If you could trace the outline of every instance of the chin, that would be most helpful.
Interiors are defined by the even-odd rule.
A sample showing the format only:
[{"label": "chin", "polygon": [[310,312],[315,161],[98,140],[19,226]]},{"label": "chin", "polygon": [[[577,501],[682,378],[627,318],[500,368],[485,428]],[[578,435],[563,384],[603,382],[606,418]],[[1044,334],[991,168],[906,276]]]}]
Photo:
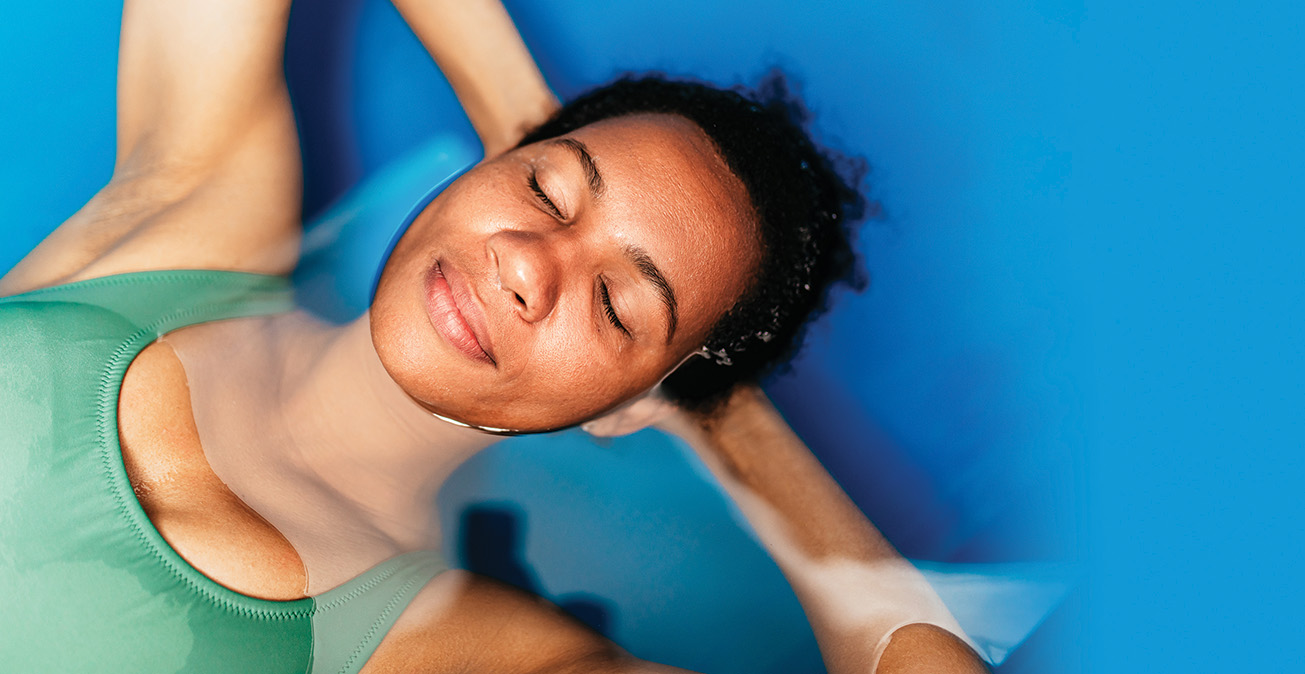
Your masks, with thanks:
[{"label": "chin", "polygon": [[569,405],[566,410],[560,409],[556,401],[568,399],[562,392],[535,397],[533,401],[519,400],[512,402],[495,395],[489,399],[478,400],[474,393],[461,388],[449,394],[444,387],[439,387],[441,395],[424,398],[413,396],[425,409],[447,420],[484,429],[506,430],[515,433],[535,433],[561,430],[580,425],[620,405],[625,398]]},{"label": "chin", "polygon": [[593,415],[546,415],[540,414],[504,413],[504,408],[499,406],[470,407],[460,400],[459,404],[441,405],[434,403],[423,403],[424,407],[433,413],[450,421],[492,431],[496,430],[514,433],[536,433],[560,430],[578,425],[588,420]]},{"label": "chin", "polygon": [[[382,366],[394,382],[417,404],[429,412],[457,423],[478,427],[526,432],[545,432],[575,426],[601,415],[644,389],[617,386],[607,377],[561,381],[561,377],[541,377],[543,373],[535,372],[509,386],[504,383],[505,373],[472,361],[442,340],[432,329],[424,311],[419,304],[409,301],[411,311],[403,311],[383,279],[369,318],[373,346]],[[576,395],[577,390],[588,392],[584,397]]]}]

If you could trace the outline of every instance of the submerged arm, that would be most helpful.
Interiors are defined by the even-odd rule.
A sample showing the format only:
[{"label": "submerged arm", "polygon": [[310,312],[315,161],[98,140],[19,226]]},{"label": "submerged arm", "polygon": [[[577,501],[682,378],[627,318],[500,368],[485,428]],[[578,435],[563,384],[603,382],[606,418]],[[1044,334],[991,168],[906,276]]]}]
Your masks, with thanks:
[{"label": "submerged arm", "polygon": [[681,414],[663,425],[690,443],[730,493],[791,585],[808,618],[829,671],[834,674],[896,673],[900,672],[965,674],[986,672],[978,658],[956,635],[961,629],[921,575],[880,534],[798,438],[759,389],[747,386],[737,391],[721,411],[708,418]]},{"label": "submerged arm", "polygon": [[49,284],[131,271],[173,268],[211,268],[276,273],[288,271],[296,260],[301,179],[297,137],[281,66],[290,0],[128,0],[124,6],[119,50],[117,112],[117,153],[110,182],[0,281],[0,294],[14,293]]},{"label": "submerged arm", "polygon": [[485,148],[486,158],[513,147],[526,132],[545,120],[557,107],[557,102],[506,11],[497,0],[394,0],[395,5],[449,80]]}]

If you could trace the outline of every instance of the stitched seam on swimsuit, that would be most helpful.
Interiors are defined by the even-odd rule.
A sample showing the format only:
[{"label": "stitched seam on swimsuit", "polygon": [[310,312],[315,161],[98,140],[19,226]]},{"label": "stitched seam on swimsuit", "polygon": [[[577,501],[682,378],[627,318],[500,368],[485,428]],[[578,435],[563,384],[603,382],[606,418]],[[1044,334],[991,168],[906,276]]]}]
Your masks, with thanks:
[{"label": "stitched seam on swimsuit", "polygon": [[405,597],[411,588],[420,581],[420,576],[409,579],[391,599],[366,633],[361,641],[341,668],[338,674],[348,674],[351,670],[353,663],[357,660],[373,637],[381,628],[382,624]]},{"label": "stitched seam on swimsuit", "polygon": [[149,270],[137,272],[127,272],[51,286],[39,288],[15,295],[0,298],[1,302],[36,296],[62,292],[72,289],[103,287],[130,284],[140,276],[146,274],[164,276],[169,281],[203,280],[207,276],[214,274],[235,276],[239,275],[280,279],[285,277],[263,274],[225,270]]},{"label": "stitched seam on swimsuit", "polygon": [[373,588],[398,572],[401,569],[397,567],[386,570],[382,573],[376,575],[352,589],[342,596],[334,598],[329,601],[318,605],[318,610],[323,612],[337,607],[354,599],[363,593]]},{"label": "stitched seam on swimsuit", "polygon": [[317,647],[318,631],[314,620],[310,620],[306,623],[309,634],[309,638],[308,643],[310,647],[307,650],[307,663],[303,674],[313,674],[316,663],[317,655]]},{"label": "stitched seam on swimsuit", "polygon": [[[120,386],[115,390],[113,373],[121,367],[123,379],[127,369],[121,361],[129,353],[138,354],[141,349],[135,349],[136,344],[151,334],[158,334],[161,329],[202,314],[207,315],[230,306],[230,302],[214,302],[173,312],[153,322],[147,327],[138,331],[115,349],[101,375],[100,382],[98,419],[101,459],[103,474],[118,505],[119,514],[126,519],[137,538],[149,551],[154,558],[191,589],[227,610],[248,617],[278,621],[308,617],[314,612],[314,608],[302,609],[253,608],[240,605],[196,581],[190,574],[202,574],[195,568],[183,562],[179,563],[163,552],[160,546],[144,528],[140,521],[143,512],[137,512],[141,507],[136,499],[134,508],[130,505],[117,480],[114,462],[121,463],[121,450],[117,437],[109,438],[110,433],[117,430],[117,408]],[[105,277],[104,285],[126,284],[131,278]],[[191,280],[207,274],[204,272],[180,272],[175,276]],[[119,447],[118,456],[114,456],[114,446]],[[271,601],[249,597],[253,601]],[[180,559],[180,554],[173,551],[173,555]],[[154,535],[162,537],[154,528]]]}]

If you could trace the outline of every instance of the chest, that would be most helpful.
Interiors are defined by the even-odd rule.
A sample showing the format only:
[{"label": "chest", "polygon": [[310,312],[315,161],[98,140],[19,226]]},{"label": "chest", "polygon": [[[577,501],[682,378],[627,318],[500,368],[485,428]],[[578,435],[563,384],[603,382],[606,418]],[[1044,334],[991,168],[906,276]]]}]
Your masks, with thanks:
[{"label": "chest", "polygon": [[302,561],[285,537],[228,489],[212,470],[206,458],[196,428],[184,369],[169,344],[159,341],[145,348],[127,369],[119,395],[118,428],[123,461],[138,501],[164,540],[193,567],[224,586],[250,596],[282,600],[305,597],[306,578]]},{"label": "chest", "polygon": [[[124,463],[138,500],[158,532],[192,567],[226,587],[251,596],[281,600],[305,597],[306,579],[303,561],[286,538],[227,488],[209,466],[196,429],[185,372],[170,345],[158,341],[141,352],[126,372],[119,398],[119,433]],[[499,634],[504,620],[539,611],[538,599],[487,581],[451,574],[422,590],[415,602],[415,610],[406,610],[365,666],[363,672],[408,671],[414,661],[436,667],[430,671],[466,671],[476,657],[495,648],[488,640]]]}]

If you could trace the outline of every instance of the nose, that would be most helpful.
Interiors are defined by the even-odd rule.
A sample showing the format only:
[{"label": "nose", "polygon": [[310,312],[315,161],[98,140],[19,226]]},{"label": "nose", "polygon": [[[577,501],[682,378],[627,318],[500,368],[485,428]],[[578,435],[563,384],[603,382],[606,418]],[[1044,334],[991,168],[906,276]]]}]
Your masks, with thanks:
[{"label": "nose", "polygon": [[524,320],[533,323],[547,317],[553,310],[557,302],[561,278],[561,263],[547,235],[537,232],[510,230],[496,233],[490,239],[488,244],[492,255],[496,262],[500,287],[510,295],[509,299]]}]

